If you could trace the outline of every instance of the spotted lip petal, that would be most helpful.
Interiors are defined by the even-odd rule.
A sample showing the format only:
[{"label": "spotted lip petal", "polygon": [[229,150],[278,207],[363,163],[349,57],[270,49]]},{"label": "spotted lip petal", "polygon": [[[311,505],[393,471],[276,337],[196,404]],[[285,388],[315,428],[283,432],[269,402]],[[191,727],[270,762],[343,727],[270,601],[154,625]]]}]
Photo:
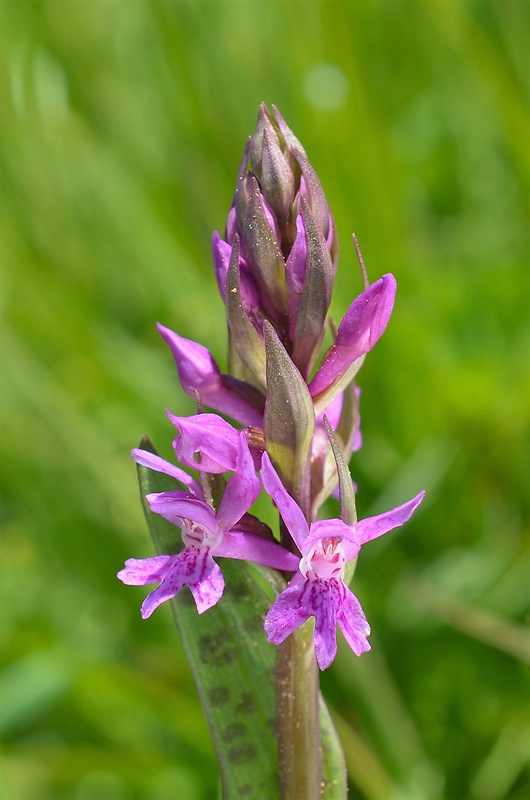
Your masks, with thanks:
[{"label": "spotted lip petal", "polygon": [[319,667],[323,670],[328,668],[334,659],[337,651],[337,643],[336,628],[338,624],[352,650],[358,655],[369,650],[370,646],[367,640],[370,628],[360,604],[354,594],[340,581],[333,579],[328,581],[320,580],[302,580],[299,572],[286,589],[278,597],[265,617],[264,626],[269,641],[277,645],[281,643],[310,617],[315,617],[315,632],[314,637],[315,653]]},{"label": "spotted lip petal", "polygon": [[177,595],[185,585],[188,585],[195,599],[198,613],[202,613],[217,603],[223,594],[224,586],[224,580],[220,569],[211,556],[208,549],[192,548],[185,548],[174,558],[173,565],[160,585],[147,597],[142,605],[141,612],[144,619],[148,618],[159,605]]}]

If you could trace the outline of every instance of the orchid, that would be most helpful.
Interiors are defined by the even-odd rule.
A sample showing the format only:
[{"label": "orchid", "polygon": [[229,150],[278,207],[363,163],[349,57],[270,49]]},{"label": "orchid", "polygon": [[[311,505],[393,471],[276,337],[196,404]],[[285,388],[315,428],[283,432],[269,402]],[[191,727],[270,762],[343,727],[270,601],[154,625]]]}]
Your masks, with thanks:
[{"label": "orchid", "polygon": [[176,596],[185,585],[189,587],[195,600],[197,611],[201,614],[216,604],[223,594],[224,584],[222,573],[213,556],[248,560],[276,569],[287,570],[295,568],[296,558],[277,543],[261,538],[251,531],[233,530],[260,493],[260,484],[245,437],[241,433],[235,471],[227,485],[217,512],[207,503],[199,486],[182,471],[157,456],[141,450],[133,451],[133,456],[139,463],[170,475],[188,484],[189,492],[178,490],[147,495],[151,510],[181,528],[184,547],[179,553],[172,555],[161,555],[143,559],[128,559],[117,577],[124,583],[130,585],[145,585],[160,582],[160,586],[148,595],[142,606],[141,612],[144,619],[150,616],[159,605]]},{"label": "orchid", "polygon": [[[347,789],[338,739],[320,715],[318,672],[331,666],[337,651],[337,625],[356,656],[369,650],[370,627],[359,601],[348,586],[349,568],[364,544],[406,523],[424,498],[424,493],[385,513],[357,521],[356,491],[347,462],[361,446],[358,371],[389,325],[396,294],[396,279],[389,273],[370,284],[357,240],[353,237],[365,288],[352,302],[337,328],[328,316],[337,266],[338,244],[334,220],[321,185],[304,149],[277,110],[261,105],[255,130],[246,144],[223,234],[213,233],[212,248],[214,274],[226,312],[229,364],[226,374],[207,348],[159,324],[158,329],[173,355],[182,390],[197,403],[197,413],[186,417],[165,412],[177,431],[172,443],[178,466],[141,447],[134,450],[147,517],[159,554],[147,559],[128,559],[117,577],[131,585],[159,584],[146,598],[140,610],[144,619],[188,585],[200,615],[222,601],[221,607],[198,621],[179,603],[173,607],[213,731],[225,778],[235,775],[226,797],[252,790],[254,796],[317,800],[324,795],[345,798]],[[263,485],[280,512],[278,535],[249,511]],[[264,739],[270,755],[262,772],[272,784],[254,785],[254,754],[262,756]],[[340,519],[318,519],[323,505],[333,492],[340,502]],[[181,529],[182,547],[178,550],[161,517]],[[255,698],[252,726],[242,719],[248,698]],[[232,738],[244,731],[250,746],[233,746]],[[172,477],[182,488],[170,490],[157,473]],[[235,772],[247,758],[252,763],[245,779]],[[269,569],[259,571],[240,568],[241,559]],[[269,642],[276,646],[274,667],[262,624]],[[267,720],[277,718],[277,732],[268,731]],[[331,345],[322,353],[326,331],[331,331]],[[231,559],[221,572],[218,558]],[[304,624],[314,617],[314,627]]]},{"label": "orchid", "polygon": [[371,648],[367,640],[370,628],[358,599],[344,583],[344,570],[347,563],[357,558],[362,545],[404,524],[422,501],[425,492],[420,493],[410,501],[383,514],[362,520],[353,525],[347,525],[341,519],[321,520],[308,524],[301,509],[285,489],[267,454],[264,453],[261,473],[264,487],[276,504],[284,522],[301,554],[297,572],[285,590],[279,595],[266,616],[264,625],[269,641],[277,645],[282,643],[293,631],[313,616],[315,620],[314,644],[317,661],[321,670],[329,667],[335,657],[337,649],[336,629],[337,623],[349,645],[357,656]]}]

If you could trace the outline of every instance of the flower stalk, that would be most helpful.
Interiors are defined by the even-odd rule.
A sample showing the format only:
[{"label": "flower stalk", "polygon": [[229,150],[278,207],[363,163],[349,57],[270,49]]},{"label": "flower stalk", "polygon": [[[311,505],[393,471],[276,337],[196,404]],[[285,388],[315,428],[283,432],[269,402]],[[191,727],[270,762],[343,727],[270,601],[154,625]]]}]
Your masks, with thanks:
[{"label": "flower stalk", "polygon": [[319,707],[319,679],[313,644],[313,623],[310,619],[276,648],[276,679],[277,725],[281,798],[287,800],[320,800],[322,782]]}]

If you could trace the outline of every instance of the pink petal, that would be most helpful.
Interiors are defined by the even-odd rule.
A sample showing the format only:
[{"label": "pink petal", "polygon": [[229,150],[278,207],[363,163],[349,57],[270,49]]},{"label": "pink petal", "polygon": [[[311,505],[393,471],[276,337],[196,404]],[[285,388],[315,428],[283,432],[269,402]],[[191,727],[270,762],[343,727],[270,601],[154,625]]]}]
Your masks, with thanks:
[{"label": "pink petal", "polygon": [[340,393],[322,412],[318,417],[315,423],[324,427],[323,421],[324,415],[327,417],[329,423],[335,431],[339,422],[343,403],[343,393]]},{"label": "pink petal", "polygon": [[361,417],[359,412],[360,396],[361,390],[359,386],[355,386],[354,390],[356,398],[357,408],[357,413],[355,417],[355,425],[353,437],[352,447],[352,451],[357,452],[362,446],[362,434],[360,425],[361,421]]},{"label": "pink petal", "polygon": [[273,466],[267,453],[263,453],[261,475],[265,489],[272,498],[278,509],[286,526],[298,548],[302,551],[303,544],[309,533],[309,528],[303,513],[298,505],[295,501],[287,492]]},{"label": "pink petal", "polygon": [[220,384],[220,371],[215,360],[204,346],[191,340],[186,339],[170,329],[158,323],[157,327],[162,337],[169,346],[174,357],[180,381],[183,389],[189,396],[194,397],[196,391],[202,392],[211,389]]},{"label": "pink petal", "polygon": [[321,670],[327,669],[335,658],[337,650],[337,643],[336,626],[342,600],[342,592],[343,584],[334,579],[328,580],[310,580],[310,593],[307,602],[311,604],[315,618],[315,627],[314,640],[317,662]]},{"label": "pink petal", "polygon": [[235,472],[227,484],[217,515],[217,522],[219,527],[228,531],[248,510],[260,493],[261,483],[255,472],[254,462],[244,434],[240,432],[237,462]]},{"label": "pink petal", "polygon": [[176,491],[172,492],[151,493],[147,497],[151,511],[160,515],[173,524],[182,527],[182,519],[190,520],[200,525],[207,530],[216,531],[218,527],[214,511],[206,502],[201,501],[186,493]]},{"label": "pink petal", "polygon": [[120,571],[117,576],[125,585],[144,585],[157,582],[162,581],[170,569],[177,556],[173,555],[164,555],[141,559],[128,559],[125,563],[125,568]]},{"label": "pink petal", "polygon": [[409,520],[413,513],[423,500],[425,492],[423,491],[411,500],[389,511],[379,515],[360,520],[354,527],[354,538],[359,544],[363,544],[388,532],[402,525]]},{"label": "pink petal", "polygon": [[219,291],[224,302],[226,303],[227,293],[226,285],[227,281],[228,269],[232,248],[228,243],[221,239],[217,231],[214,231],[212,238],[212,249],[215,273],[218,285]]},{"label": "pink petal", "polygon": [[239,431],[219,416],[215,414],[205,413],[184,417],[176,416],[166,411],[169,418],[178,429],[179,433],[173,444],[177,460],[184,464],[188,467],[215,474],[235,470],[239,445]]},{"label": "pink petal", "polygon": [[370,627],[359,602],[355,595],[350,591],[348,587],[344,586],[342,603],[337,618],[338,624],[347,642],[355,654],[359,656],[364,652],[370,651],[371,647],[366,638],[370,633]]},{"label": "pink petal", "polygon": [[294,572],[298,569],[299,559],[295,554],[289,552],[278,543],[273,542],[251,533],[243,533],[231,531],[225,533],[221,542],[216,548],[215,552],[216,556],[226,557],[250,561],[264,566],[289,572]]},{"label": "pink petal", "polygon": [[302,552],[305,556],[314,544],[326,538],[340,538],[351,537],[352,526],[347,525],[339,519],[335,518],[333,519],[319,520],[311,524],[309,534],[304,543]]},{"label": "pink petal", "polygon": [[301,582],[299,572],[285,590],[278,596],[265,618],[264,627],[269,642],[277,645],[282,643],[289,635],[306,621],[311,615],[311,610],[304,607],[302,601],[302,596],[307,582]]},{"label": "pink petal", "polygon": [[290,337],[294,339],[297,318],[304,287],[306,275],[307,255],[307,247],[304,222],[301,213],[296,217],[296,225],[297,231],[296,238],[286,262],[286,281],[289,297]]},{"label": "pink petal", "polygon": [[170,329],[158,324],[158,329],[172,351],[183,390],[194,400],[198,391],[203,404],[230,416],[244,425],[253,425],[257,426],[261,425],[260,400],[259,393],[251,387],[229,376],[222,375],[215,360],[206,348],[197,343],[180,336]]},{"label": "pink petal", "polygon": [[205,499],[201,488],[197,482],[183,470],[151,452],[137,448],[132,450],[131,455],[135,462],[141,465],[149,468],[155,471],[167,474],[186,486],[191,494],[201,500]]},{"label": "pink petal", "polygon": [[337,333],[337,339],[325,355],[321,365],[309,386],[311,395],[315,397],[323,392],[345,373],[354,362],[373,348],[385,330],[393,308],[396,290],[396,280],[391,274],[387,274],[371,285],[353,302],[340,324]]}]

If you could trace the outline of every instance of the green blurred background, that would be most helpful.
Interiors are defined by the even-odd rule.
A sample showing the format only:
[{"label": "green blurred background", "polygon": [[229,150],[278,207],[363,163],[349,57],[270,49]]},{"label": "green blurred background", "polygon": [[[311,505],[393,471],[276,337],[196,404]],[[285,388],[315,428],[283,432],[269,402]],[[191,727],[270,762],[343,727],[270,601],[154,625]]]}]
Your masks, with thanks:
[{"label": "green blurred background", "polygon": [[353,798],[420,800],[521,800],[530,796],[529,491],[530,316],[528,214],[530,202],[529,4],[521,0],[357,0],[353,2],[259,0],[4,0],[0,4],[1,73],[0,232],[1,575],[0,796],[6,800],[215,799],[219,783],[213,749],[169,608],[143,623],[138,612],[144,590],[123,587],[114,576],[126,557],[152,555],[128,450],[147,432],[167,457],[173,430],[162,410],[191,414],[193,405],[179,390],[171,357],[154,329],[157,319],[207,346],[224,364],[225,326],[211,266],[210,232],[224,227],[245,138],[252,131],[260,101],[276,104],[303,143],[325,187],[342,243],[333,314],[338,319],[362,286],[349,235],[358,234],[371,280],[391,270],[399,281],[398,299],[390,327],[361,372],[364,449],[351,461],[362,514],[373,513],[426,487],[429,498],[406,529],[365,548],[353,585],[373,626],[372,652],[357,660],[345,646],[322,682],[345,744]]}]

